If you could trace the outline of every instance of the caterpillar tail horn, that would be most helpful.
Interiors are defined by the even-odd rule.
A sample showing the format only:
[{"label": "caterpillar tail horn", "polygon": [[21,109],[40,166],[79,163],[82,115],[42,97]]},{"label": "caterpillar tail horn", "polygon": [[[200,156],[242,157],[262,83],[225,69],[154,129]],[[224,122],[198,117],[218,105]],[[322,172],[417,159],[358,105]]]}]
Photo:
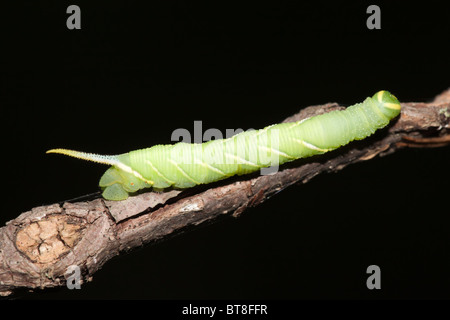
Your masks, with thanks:
[{"label": "caterpillar tail horn", "polygon": [[102,196],[108,200],[124,200],[128,198],[129,192],[135,192],[139,189],[145,187],[149,187],[153,182],[145,180],[142,176],[127,165],[121,162],[120,155],[102,155],[65,149],[51,149],[45,153],[53,153],[60,154],[80,159],[94,162],[102,164],[111,165],[111,166],[103,175],[99,182],[99,186],[103,191]]},{"label": "caterpillar tail horn", "polygon": [[57,148],[59,149],[53,149],[46,151],[47,154],[52,153],[60,154],[88,161],[90,161],[102,164],[111,165],[117,165],[119,161],[118,162],[117,156],[111,155],[102,155],[71,150],[67,149],[63,149]]}]

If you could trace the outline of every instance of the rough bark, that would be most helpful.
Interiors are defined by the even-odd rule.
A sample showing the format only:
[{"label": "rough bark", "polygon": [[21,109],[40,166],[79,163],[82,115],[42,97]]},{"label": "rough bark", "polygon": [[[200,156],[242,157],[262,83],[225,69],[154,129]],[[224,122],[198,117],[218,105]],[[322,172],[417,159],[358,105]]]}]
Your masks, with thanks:
[{"label": "rough bark", "polygon": [[[305,183],[320,173],[339,171],[350,164],[371,159],[378,155],[383,156],[404,147],[436,147],[450,145],[450,88],[430,103],[402,103],[402,114],[392,125],[366,140],[356,142],[325,155],[297,161],[284,166],[276,174],[265,176],[252,175],[234,178],[210,185],[183,191],[172,191],[160,194],[151,192],[138,195],[121,202],[107,201],[100,199],[84,202],[54,204],[35,208],[23,213],[0,229],[0,295],[8,295],[18,289],[46,288],[64,285],[66,281],[65,274],[71,264],[81,267],[82,281],[90,281],[92,275],[107,261],[122,252],[144,244],[162,239],[182,230],[225,215],[239,216],[246,208],[255,206],[294,183]],[[338,104],[331,103],[323,105],[311,106],[284,121],[290,122],[341,108]]]}]

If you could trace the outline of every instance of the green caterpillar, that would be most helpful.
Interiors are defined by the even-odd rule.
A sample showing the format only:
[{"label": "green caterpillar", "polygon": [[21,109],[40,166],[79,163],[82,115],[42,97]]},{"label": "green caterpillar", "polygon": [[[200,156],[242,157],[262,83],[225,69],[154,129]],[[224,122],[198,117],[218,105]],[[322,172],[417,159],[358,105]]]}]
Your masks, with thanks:
[{"label": "green caterpillar", "polygon": [[129,194],[144,188],[153,187],[155,191],[171,187],[180,188],[188,188],[200,184],[206,184],[233,176],[247,174],[265,167],[281,165],[286,162],[328,152],[346,144],[353,140],[360,140],[372,134],[378,129],[385,127],[389,121],[399,115],[401,108],[399,101],[387,91],[380,91],[371,98],[367,98],[363,103],[353,105],[342,111],[334,111],[292,123],[283,123],[269,126],[261,130],[246,131],[226,139],[214,140],[200,144],[190,144],[182,142],[170,145],[159,145],[118,155],[100,155],[63,149],[52,149],[46,153],[58,153],[111,166],[100,179],[99,185],[103,190],[103,198],[110,200],[123,200],[128,198]]}]

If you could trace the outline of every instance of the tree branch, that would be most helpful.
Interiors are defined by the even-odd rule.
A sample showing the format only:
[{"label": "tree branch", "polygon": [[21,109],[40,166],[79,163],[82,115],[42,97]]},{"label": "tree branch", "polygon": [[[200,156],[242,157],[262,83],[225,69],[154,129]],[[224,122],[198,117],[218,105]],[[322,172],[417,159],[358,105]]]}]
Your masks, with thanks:
[{"label": "tree branch", "polygon": [[[229,179],[221,182],[182,191],[173,190],[165,193],[144,193],[120,202],[107,201],[100,199],[84,202],[56,204],[33,208],[0,228],[0,295],[8,295],[20,288],[34,289],[61,286],[66,283],[65,273],[71,265],[80,266],[82,281],[89,281],[91,277],[105,262],[122,252],[147,243],[163,239],[182,230],[225,215],[239,216],[246,208],[256,206],[292,184],[307,182],[316,175],[327,172],[336,172],[351,164],[390,154],[403,147],[437,147],[450,145],[450,89],[439,95],[432,103],[403,103],[401,116],[393,124],[367,139],[355,142],[328,154],[295,161],[281,167],[278,173],[264,176],[250,175]],[[342,109],[338,104],[331,103],[306,108],[284,121],[288,123],[333,110]]]}]

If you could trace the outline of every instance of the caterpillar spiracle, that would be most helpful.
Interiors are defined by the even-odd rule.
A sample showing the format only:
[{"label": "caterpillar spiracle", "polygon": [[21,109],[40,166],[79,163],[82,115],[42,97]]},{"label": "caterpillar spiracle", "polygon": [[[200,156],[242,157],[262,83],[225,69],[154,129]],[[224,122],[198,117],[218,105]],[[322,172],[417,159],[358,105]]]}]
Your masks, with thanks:
[{"label": "caterpillar spiracle", "polygon": [[56,153],[111,166],[100,179],[99,186],[103,191],[102,196],[108,200],[123,200],[128,198],[129,194],[144,188],[152,187],[155,191],[171,187],[180,188],[189,188],[199,184],[206,184],[237,175],[247,174],[262,168],[281,164],[298,159],[328,152],[355,140],[363,139],[372,134],[378,129],[385,127],[392,119],[399,115],[401,107],[396,97],[386,91],[380,91],[372,97],[366,98],[364,102],[353,105],[341,111],[334,111],[295,122],[272,125],[260,130],[246,131],[229,138],[193,144],[181,142],[168,145],[159,145],[118,155],[101,155],[64,149],[50,149],[46,153]]}]

